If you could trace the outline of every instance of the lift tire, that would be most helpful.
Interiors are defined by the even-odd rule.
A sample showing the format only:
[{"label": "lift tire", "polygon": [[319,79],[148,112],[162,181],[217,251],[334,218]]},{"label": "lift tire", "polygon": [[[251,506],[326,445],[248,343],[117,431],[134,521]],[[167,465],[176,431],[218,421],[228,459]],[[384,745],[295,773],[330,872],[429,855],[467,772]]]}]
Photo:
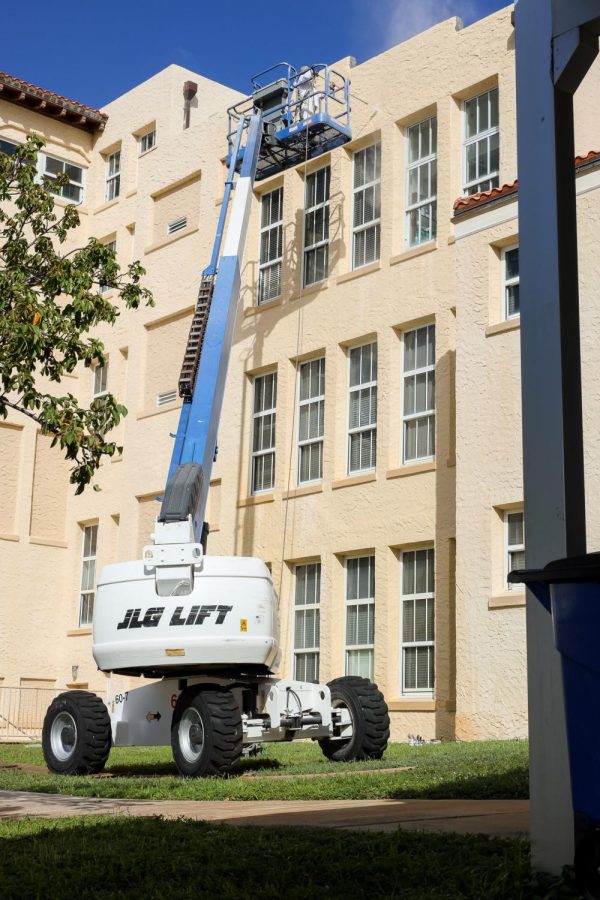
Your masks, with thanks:
[{"label": "lift tire", "polygon": [[382,693],[375,684],[368,679],[356,676],[344,676],[329,682],[333,707],[346,707],[351,715],[353,729],[352,736],[346,740],[324,738],[319,741],[322,751],[328,759],[338,762],[381,758],[387,746],[390,732],[390,723],[387,704]]},{"label": "lift tire", "polygon": [[173,714],[171,740],[173,756],[180,774],[187,777],[226,776],[242,755],[243,735],[241,712],[231,691],[212,689],[207,690],[188,688],[180,696]]},{"label": "lift tire", "polygon": [[600,830],[594,829],[578,841],[575,852],[574,867],[577,886],[585,900],[598,900],[600,896]]},{"label": "lift tire", "polygon": [[107,708],[99,697],[87,691],[73,690],[61,694],[52,701],[45,716],[42,731],[42,746],[44,758],[50,771],[57,774],[72,775],[94,774],[102,771],[108,758],[111,746],[111,724]]}]

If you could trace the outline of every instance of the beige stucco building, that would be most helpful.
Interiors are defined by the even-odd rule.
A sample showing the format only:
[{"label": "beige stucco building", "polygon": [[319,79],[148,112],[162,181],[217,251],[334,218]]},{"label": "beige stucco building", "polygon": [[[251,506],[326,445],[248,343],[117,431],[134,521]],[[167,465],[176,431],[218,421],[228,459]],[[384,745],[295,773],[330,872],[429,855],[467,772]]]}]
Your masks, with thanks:
[{"label": "beige stucco building", "polygon": [[[281,605],[283,674],[326,681],[346,672],[373,676],[387,696],[395,740],[410,733],[449,739],[522,736],[527,732],[524,593],[506,588],[506,568],[523,560],[519,366],[518,217],[513,29],[510,7],[466,28],[453,18],[357,66],[349,58],[333,64],[351,79],[353,142],[257,185],[243,272],[243,286],[209,502],[209,553],[257,555],[270,564]],[[104,563],[138,557],[152,530],[178,419],[177,379],[202,268],[208,260],[223,189],[226,109],[240,94],[173,65],[96,113],[9,80],[0,96],[0,141],[19,142],[31,130],[45,137],[47,156],[80,169],[81,233],[114,242],[121,262],[140,258],[157,307],[121,315],[115,328],[101,333],[110,357],[107,372],[79,371],[64,387],[84,399],[107,389],[124,401],[130,412],[117,433],[124,454],[102,466],[98,479],[103,491],[74,498],[66,467],[31,423],[15,416],[0,425],[0,470],[4,492],[0,512],[0,686],[59,688],[76,684],[103,691],[105,678],[92,663],[90,624],[94,575]],[[591,303],[599,275],[592,242],[600,210],[600,159],[588,152],[598,146],[596,104],[600,67],[595,65],[576,97],[582,278],[588,478],[600,469],[593,403],[600,390],[591,360],[600,324]],[[184,83],[197,84],[196,94],[185,110]],[[590,534],[600,536],[598,513],[590,509]]]}]

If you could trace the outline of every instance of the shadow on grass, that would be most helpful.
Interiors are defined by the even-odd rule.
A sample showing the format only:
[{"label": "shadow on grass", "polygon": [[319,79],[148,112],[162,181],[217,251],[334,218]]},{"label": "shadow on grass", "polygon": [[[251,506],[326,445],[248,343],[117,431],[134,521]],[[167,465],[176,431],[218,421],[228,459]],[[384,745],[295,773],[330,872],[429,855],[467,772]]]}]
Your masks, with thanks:
[{"label": "shadow on grass", "polygon": [[[30,821],[2,825],[3,851],[0,857],[0,880],[4,900],[52,896],[53,900],[69,900],[78,895],[95,900],[119,898],[224,898],[259,896],[263,900],[327,898],[401,898],[405,900],[453,900],[457,898],[481,898],[487,900],[521,900],[548,897],[548,886],[531,881],[527,843],[520,839],[504,840],[469,836],[409,833],[377,834],[306,828],[243,828],[179,820],[116,818],[53,822]],[[562,889],[561,897],[577,896]]]},{"label": "shadow on grass", "polygon": [[[456,771],[452,780],[442,780],[436,781],[433,767],[416,768],[415,779],[403,779],[404,783],[400,781],[397,787],[391,789],[387,796],[391,799],[529,799],[529,777],[527,768],[518,766],[507,771],[474,776]],[[420,786],[417,779],[423,779],[426,783]]]},{"label": "shadow on grass", "polygon": [[[104,772],[95,777],[99,778],[122,777],[145,777],[149,778],[178,776],[178,771],[174,762],[161,762],[157,763],[123,764],[113,764]],[[262,771],[282,768],[282,763],[274,758],[242,758],[229,775],[230,778],[238,778],[247,774],[258,774]]]}]

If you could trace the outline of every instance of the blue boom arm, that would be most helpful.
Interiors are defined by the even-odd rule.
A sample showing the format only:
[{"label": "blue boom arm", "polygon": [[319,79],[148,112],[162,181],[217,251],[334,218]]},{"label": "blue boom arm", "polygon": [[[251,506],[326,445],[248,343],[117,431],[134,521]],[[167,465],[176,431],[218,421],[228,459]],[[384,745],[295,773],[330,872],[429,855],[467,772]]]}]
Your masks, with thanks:
[{"label": "blue boom arm", "polygon": [[[201,542],[205,510],[217,442],[217,435],[240,292],[241,268],[262,134],[261,114],[254,114],[246,120],[240,120],[230,166],[210,265],[203,273],[197,310],[198,326],[193,321],[180,382],[183,403],[172,455],[166,489],[159,516],[157,528],[191,520],[193,532],[188,539]],[[223,250],[219,257],[229,199],[235,182],[235,192]],[[236,181],[236,166],[241,156],[243,161]],[[200,320],[209,310],[205,323]],[[160,538],[167,539],[163,530]]]}]

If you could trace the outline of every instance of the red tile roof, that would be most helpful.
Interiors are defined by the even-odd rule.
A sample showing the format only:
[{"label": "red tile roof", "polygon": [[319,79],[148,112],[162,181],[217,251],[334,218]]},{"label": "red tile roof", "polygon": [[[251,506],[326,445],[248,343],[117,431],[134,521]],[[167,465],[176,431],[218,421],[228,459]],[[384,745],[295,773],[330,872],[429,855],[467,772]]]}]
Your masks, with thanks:
[{"label": "red tile roof", "polygon": [[[518,179],[516,179],[510,184],[505,184],[486,191],[471,195],[458,198],[454,203],[454,215],[459,216],[465,213],[473,211],[496,201],[504,201],[510,199],[518,194]],[[591,151],[584,156],[579,156],[575,157],[575,168],[580,169],[600,162],[600,151]]]},{"label": "red tile roof", "polygon": [[68,124],[90,131],[103,130],[107,121],[108,116],[100,111],[5,73],[0,72],[0,99],[27,107],[38,113],[61,120]]}]

